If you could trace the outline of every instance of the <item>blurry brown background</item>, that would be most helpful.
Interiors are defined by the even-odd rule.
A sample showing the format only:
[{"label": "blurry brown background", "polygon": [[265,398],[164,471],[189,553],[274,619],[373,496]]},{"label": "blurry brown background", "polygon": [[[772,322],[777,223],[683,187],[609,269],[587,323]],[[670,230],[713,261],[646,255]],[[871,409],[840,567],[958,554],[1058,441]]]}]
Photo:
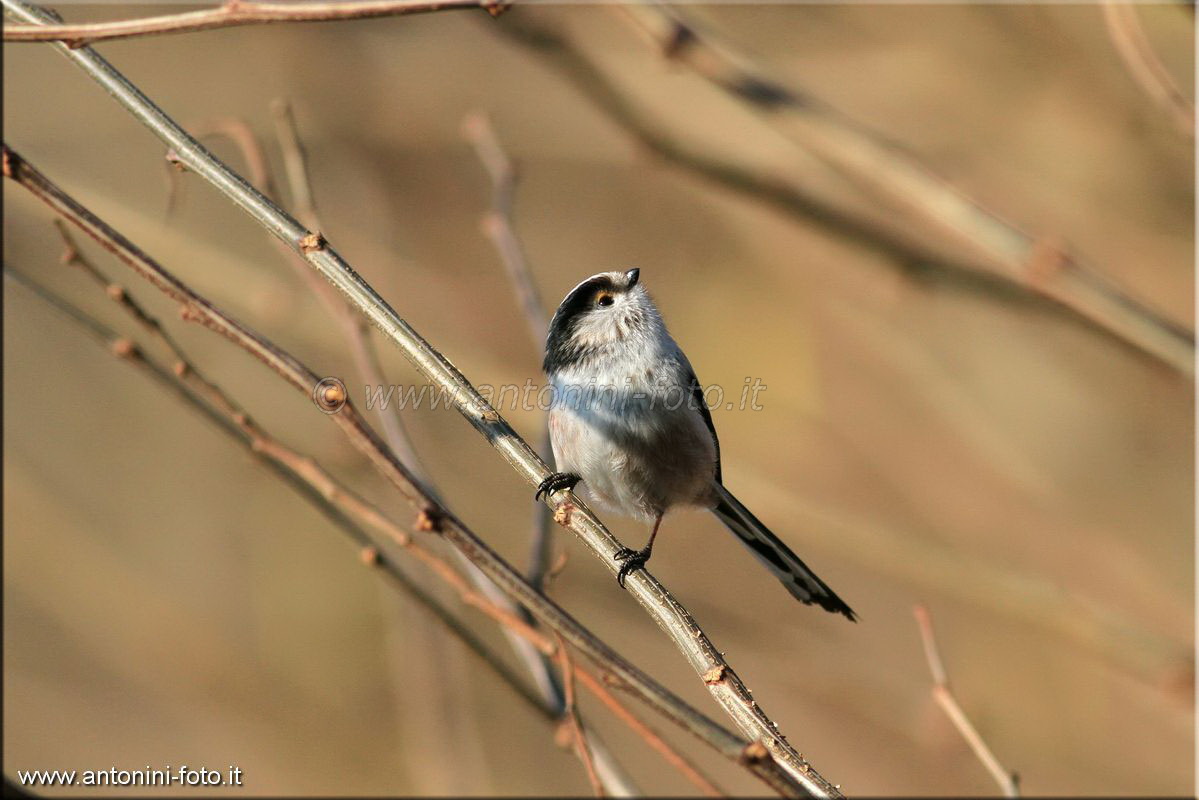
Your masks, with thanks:
[{"label": "blurry brown background", "polygon": [[[394,307],[478,384],[540,380],[539,363],[497,257],[478,227],[490,185],[459,127],[466,113],[485,109],[521,170],[515,219],[547,305],[592,272],[636,265],[705,384],[762,378],[761,412],[716,410],[727,484],[862,614],[858,626],[796,604],[711,517],[689,512],[668,519],[652,568],[694,613],[797,748],[849,794],[988,794],[996,788],[929,696],[930,681],[911,607],[928,604],[959,700],[1028,794],[1190,794],[1193,790],[1193,381],[1049,305],[951,280],[922,279],[849,238],[711,183],[650,154],[545,62],[498,32],[517,14],[538,15],[578,37],[645,112],[668,126],[802,175],[807,166],[777,136],[684,68],[662,61],[611,8],[562,6],[365,21],[244,28],[112,43],[98,48],[184,126],[237,116],[261,134],[277,167],[268,103],[281,95],[294,101],[329,239]],[[141,375],[110,358],[27,292],[4,284],[4,771],[238,765],[254,794],[587,793],[583,769],[489,672],[363,568],[337,531],[241,451]],[[1189,328],[1194,314],[1192,143],[1127,75],[1095,6],[778,6],[703,7],[695,12],[771,70],[889,138],[1022,228],[1064,240],[1140,297]],[[193,176],[184,176],[176,210],[168,216],[163,147],[80,72],[46,45],[4,45],[5,141],[211,298],[326,373],[353,376],[337,330],[252,221]],[[90,246],[98,261],[166,319],[197,360],[266,425],[393,510],[408,513],[319,413],[241,351],[178,318],[170,304]],[[453,508],[513,562],[525,561],[532,493],[455,412],[421,410],[405,416],[419,450]],[[640,609],[569,534],[555,534],[570,557],[555,597],[637,663],[718,719],[707,692]],[[64,269],[47,210],[5,183],[4,260],[128,331],[129,326],[79,273]],[[1156,51],[1193,98],[1193,17],[1179,5],[1138,7]],[[584,708],[647,792],[683,793],[691,788],[598,706]],[[731,792],[759,792],[751,778],[670,731]],[[69,20],[112,18],[185,7],[62,6]],[[394,349],[381,344],[391,381],[410,385],[417,375]],[[504,411],[526,438],[537,437],[539,414]],[[616,535],[640,544],[645,530],[609,516]],[[245,164],[226,140],[210,144],[238,170]]]}]

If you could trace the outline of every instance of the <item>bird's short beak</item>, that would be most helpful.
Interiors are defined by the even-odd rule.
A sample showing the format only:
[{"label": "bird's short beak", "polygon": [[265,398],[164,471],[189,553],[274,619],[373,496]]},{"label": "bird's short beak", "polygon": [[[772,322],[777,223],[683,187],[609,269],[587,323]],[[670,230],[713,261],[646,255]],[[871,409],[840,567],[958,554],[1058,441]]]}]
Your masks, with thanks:
[{"label": "bird's short beak", "polygon": [[639,279],[639,275],[640,271],[639,268],[635,268],[628,270],[625,274],[627,284],[627,288],[631,289],[636,285]]}]

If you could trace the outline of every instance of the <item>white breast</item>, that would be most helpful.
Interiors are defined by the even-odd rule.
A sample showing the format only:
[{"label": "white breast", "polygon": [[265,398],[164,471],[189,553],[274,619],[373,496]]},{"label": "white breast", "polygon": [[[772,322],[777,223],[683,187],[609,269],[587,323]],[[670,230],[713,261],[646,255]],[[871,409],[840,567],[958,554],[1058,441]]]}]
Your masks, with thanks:
[{"label": "white breast", "polygon": [[556,393],[550,416],[551,439],[558,471],[579,473],[591,499],[601,505],[648,521],[676,505],[711,505],[716,452],[712,436],[699,413],[690,406],[690,366],[669,337],[665,341],[645,342],[566,369],[550,377]]}]

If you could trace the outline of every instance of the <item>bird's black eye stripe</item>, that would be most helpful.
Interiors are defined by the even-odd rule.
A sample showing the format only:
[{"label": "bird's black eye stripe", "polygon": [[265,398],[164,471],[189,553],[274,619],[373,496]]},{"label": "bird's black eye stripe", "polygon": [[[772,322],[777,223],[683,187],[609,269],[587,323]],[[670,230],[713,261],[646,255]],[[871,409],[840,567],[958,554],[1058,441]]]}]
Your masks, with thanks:
[{"label": "bird's black eye stripe", "polygon": [[579,285],[565,298],[555,314],[555,318],[551,326],[565,327],[576,317],[590,308],[599,295],[605,294],[612,295],[616,288],[608,276],[598,276]]},{"label": "bird's black eye stripe", "polygon": [[547,353],[542,367],[548,372],[571,363],[578,355],[571,341],[571,331],[580,316],[594,307],[599,295],[603,294],[614,295],[616,287],[611,278],[605,275],[601,275],[583,282],[570,292],[559,307],[551,321],[547,338]]}]

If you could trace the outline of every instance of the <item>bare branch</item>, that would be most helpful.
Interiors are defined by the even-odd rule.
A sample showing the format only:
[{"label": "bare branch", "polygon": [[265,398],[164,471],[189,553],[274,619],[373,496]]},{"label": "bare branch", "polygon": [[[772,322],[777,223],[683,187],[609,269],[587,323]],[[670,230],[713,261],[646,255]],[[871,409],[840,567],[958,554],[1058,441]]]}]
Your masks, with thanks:
[{"label": "bare branch", "polygon": [[1146,305],[1099,270],[1065,252],[1057,251],[1048,271],[1035,269],[1035,256],[1048,240],[1022,232],[880,138],[853,124],[809,94],[791,90],[746,65],[748,61],[681,20],[677,6],[628,4],[617,7],[636,21],[664,53],[689,66],[753,110],[804,149],[856,185],[916,213],[947,237],[979,252],[979,263],[947,257],[944,253],[836,205],[780,171],[746,163],[719,148],[693,142],[685,135],[676,135],[641,110],[619,83],[608,76],[569,36],[526,14],[496,28],[547,58],[612,118],[655,152],[703,176],[807,220],[813,220],[856,246],[864,246],[886,256],[895,267],[940,277],[993,298],[1034,303],[1087,320],[1101,330],[1189,376],[1194,374],[1194,332]]},{"label": "bare branch", "polygon": [[[821,796],[840,796],[839,790],[816,771],[782,735],[716,647],[682,605],[646,569],[633,572],[625,586],[686,657],[698,676],[719,670],[723,677],[704,685],[750,741],[748,745],[713,729],[711,721],[679,716],[678,699],[591,637],[559,607],[549,603],[503,560],[423,490],[402,464],[398,464],[349,403],[332,418],[413,504],[446,516],[435,521],[446,538],[463,551],[510,595],[592,658],[603,656],[611,670],[638,682],[648,703],[677,720],[781,791],[799,791]],[[427,378],[443,389],[466,418],[530,485],[536,485],[551,473],[547,465],[450,362],[401,318],[319,233],[310,232],[207,151],[89,46],[73,49],[60,45],[61,50],[178,154],[181,163],[213,184],[268,230],[299,252],[385,334]],[[614,558],[621,544],[583,503],[566,490],[545,499],[562,513],[560,518],[614,574],[618,567]],[[261,348],[262,341],[227,319],[217,325],[225,333],[244,340],[247,348],[276,368],[298,389],[312,392],[317,376],[294,363],[286,371]],[[5,175],[22,172],[22,184],[40,186],[39,195],[57,209],[64,207],[40,176],[35,180],[15,155],[6,149]],[[20,0],[2,0],[9,12],[30,23],[49,23],[55,20],[43,10]],[[162,290],[181,294],[184,286],[156,275],[155,282]],[[216,322],[207,303],[198,311],[205,322]]]},{"label": "bare branch", "polygon": [[483,8],[495,17],[507,7],[501,0],[346,0],[338,2],[259,2],[255,0],[228,0],[220,5],[209,9],[150,17],[85,24],[19,25],[3,25],[3,41],[26,42],[60,41],[75,49],[94,42],[159,34],[180,33],[246,25],[283,22],[307,22],[397,16],[460,9]]},{"label": "bare branch", "polygon": [[1103,0],[1102,7],[1105,24],[1110,38],[1129,74],[1137,84],[1153,101],[1166,110],[1179,129],[1192,138],[1195,134],[1195,106],[1183,93],[1153,48],[1139,19],[1138,13],[1133,4],[1119,0]]},{"label": "bare branch", "polygon": [[[482,229],[491,240],[501,258],[524,315],[535,352],[542,351],[548,328],[548,321],[540,294],[533,279],[524,250],[514,228],[513,213],[517,175],[514,165],[502,147],[487,115],[480,112],[468,116],[463,122],[463,133],[472,144],[491,179],[493,188],[491,209],[482,218]],[[537,506],[534,516],[528,576],[531,583],[541,589],[548,569],[552,544],[551,527],[552,516],[544,506]],[[547,420],[543,417],[538,449],[539,456],[548,461],[552,454]]]},{"label": "bare branch", "polygon": [[560,666],[565,697],[565,704],[562,724],[569,730],[569,734],[573,740],[574,747],[585,767],[594,795],[598,797],[604,797],[604,791],[590,754],[591,750],[578,715],[576,705],[574,668],[569,649],[559,636],[557,654]]},{"label": "bare branch", "polygon": [[929,613],[923,605],[916,605],[913,611],[919,627],[926,656],[933,679],[932,695],[941,707],[980,761],[992,776],[1006,797],[1020,797],[1016,773],[1005,770],[964,712],[950,689],[948,679],[935,638]]},{"label": "bare branch", "polygon": [[1186,375],[1194,375],[1194,334],[1136,299],[1103,272],[1061,250],[1050,273],[1031,269],[1045,238],[1027,234],[944,179],[910,155],[806,93],[791,90],[751,65],[746,57],[684,17],[678,9],[650,0],[619,7],[669,55],[763,116],[766,121],[799,146],[878,197],[913,212],[947,236],[967,245],[984,256],[996,276],[1061,304]]},{"label": "bare branch", "polygon": [[[747,742],[710,720],[625,659],[570,616],[565,610],[530,586],[524,578],[425,489],[368,426],[341,387],[329,385],[299,361],[219,310],[46,178],[5,144],[1,158],[3,173],[84,232],[180,305],[183,319],[201,323],[249,352],[325,410],[356,448],[419,510],[415,526],[419,530],[436,532],[460,550],[518,603],[607,671],[659,713],[746,769],[782,794],[841,795],[804,760],[802,778],[791,773],[789,758],[775,756],[769,744],[757,739]],[[718,680],[705,681],[718,699],[724,701],[740,725],[745,719],[740,697],[748,698],[748,691],[679,604],[649,577],[644,575],[643,588],[656,587],[673,605],[671,612],[686,620],[701,645],[711,648],[722,672]],[[517,630],[536,632],[515,615],[494,610]],[[769,727],[774,725],[749,698],[750,707]]]},{"label": "bare branch", "polygon": [[530,338],[538,352],[543,347],[548,327],[548,320],[540,294],[532,277],[524,251],[513,225],[513,211],[517,174],[514,166],[501,145],[487,116],[482,113],[474,113],[463,122],[463,131],[490,176],[494,188],[491,211],[483,217],[482,228],[495,245],[515,290],[528,327]]},{"label": "bare branch", "polygon": [[578,679],[622,721],[637,733],[670,764],[682,774],[705,795],[715,797],[724,796],[724,792],[718,787],[684,756],[674,749],[655,731],[644,723],[616,699],[614,695],[587,670],[579,669]]}]

